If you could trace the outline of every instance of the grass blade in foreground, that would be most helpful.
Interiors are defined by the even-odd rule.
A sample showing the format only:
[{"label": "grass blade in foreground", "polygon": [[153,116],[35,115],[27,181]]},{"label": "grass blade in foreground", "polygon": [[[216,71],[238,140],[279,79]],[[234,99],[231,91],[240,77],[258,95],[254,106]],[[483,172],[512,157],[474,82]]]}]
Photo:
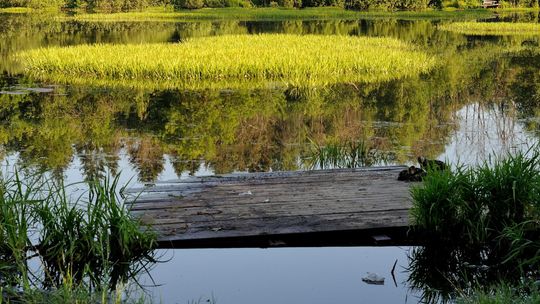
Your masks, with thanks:
[{"label": "grass blade in foreground", "polygon": [[[89,182],[87,199],[81,197],[74,199],[66,193],[69,186],[40,174],[19,176],[18,172],[12,175],[0,176],[0,304],[4,300],[25,303],[70,303],[79,301],[74,299],[80,297],[107,297],[118,292],[128,281],[147,269],[155,262],[155,234],[130,215],[129,210],[121,197],[117,194],[118,178],[105,178],[95,182]],[[48,299],[42,301],[42,296]]]},{"label": "grass blade in foreground", "polygon": [[67,82],[81,80],[91,82],[96,79],[111,81],[146,81],[150,87],[153,82],[170,82],[178,86],[201,86],[201,82],[222,83],[225,88],[229,83],[248,82],[252,83],[279,82],[299,86],[318,86],[349,82],[375,82],[410,76],[429,71],[435,64],[435,59],[408,44],[392,38],[381,38],[337,36],[265,34],[263,35],[237,35],[199,38],[191,39],[179,44],[95,45],[44,48],[21,53],[18,57],[29,74],[44,80]]}]

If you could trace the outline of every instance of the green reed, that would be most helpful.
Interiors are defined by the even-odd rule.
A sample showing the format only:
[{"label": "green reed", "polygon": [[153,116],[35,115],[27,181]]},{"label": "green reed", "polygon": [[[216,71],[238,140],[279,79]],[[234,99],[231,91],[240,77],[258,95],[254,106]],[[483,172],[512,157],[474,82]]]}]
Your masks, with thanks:
[{"label": "green reed", "polygon": [[32,244],[30,240],[33,217],[32,208],[41,202],[39,187],[39,180],[31,179],[27,182],[24,182],[17,173],[7,179],[0,180],[0,285],[14,283],[13,277],[8,274],[14,274],[19,275],[22,283],[28,283],[27,273],[20,270],[26,268],[27,256],[27,250]]},{"label": "green reed", "polygon": [[413,202],[412,215],[417,226],[441,237],[455,240],[457,236],[464,243],[478,244],[492,240],[500,236],[504,229],[529,220],[540,220],[540,152],[536,150],[531,150],[531,155],[527,155],[521,152],[501,159],[494,159],[474,168],[461,167],[452,172],[448,170],[432,172],[427,176],[422,186],[413,188],[412,192]]},{"label": "green reed", "polygon": [[525,304],[533,304],[540,303],[540,292],[539,287],[532,284],[522,284],[517,287],[502,283],[494,288],[489,289],[487,290],[477,289],[468,294],[462,295],[454,302],[458,304],[496,304],[500,303]]},{"label": "green reed", "polygon": [[522,23],[500,22],[458,22],[454,23],[444,24],[438,27],[441,30],[456,32],[461,34],[470,35],[536,35],[534,36],[540,35],[540,24],[536,23]]},{"label": "green reed", "polygon": [[[82,295],[108,287],[112,290],[149,267],[154,261],[155,235],[136,220],[131,217],[125,203],[118,193],[118,178],[105,178],[100,181],[89,182],[87,193],[74,199],[66,193],[69,186],[65,186],[62,182],[49,179],[42,175],[28,175],[21,179],[17,172],[13,176],[5,177],[0,181],[1,200],[0,205],[0,259],[0,284],[10,297],[35,297],[41,294],[60,296],[62,292],[67,293],[71,290]],[[39,271],[29,269],[28,261],[35,258],[39,259],[41,266]],[[16,292],[17,288],[24,290],[23,295]]]},{"label": "green reed", "polygon": [[435,64],[435,59],[405,42],[390,38],[382,38],[339,36],[263,34],[259,35],[237,35],[194,38],[178,44],[85,45],[69,47],[55,47],[32,50],[20,53],[18,57],[29,75],[45,79],[63,79],[67,81],[71,78],[88,79],[104,79],[113,82],[118,80],[155,82],[166,81],[175,81],[178,85],[187,84],[197,85],[202,82],[221,82],[226,86],[228,81],[256,81],[277,82],[300,86],[325,85],[347,82],[375,82],[415,75],[429,71]]},{"label": "green reed", "polygon": [[304,158],[306,167],[310,169],[344,168],[357,168],[381,163],[385,164],[391,161],[392,157],[392,153],[378,150],[367,142],[363,140],[358,141],[348,141],[333,143],[331,142],[324,145],[320,145],[314,142],[311,143],[311,148],[308,156]]},{"label": "green reed", "polygon": [[534,280],[540,273],[540,151],[536,146],[527,151],[491,159],[477,167],[459,167],[453,170],[435,171],[429,172],[421,185],[411,189],[413,204],[411,214],[415,231],[423,234],[426,240],[425,246],[413,251],[410,281],[412,285],[427,291],[428,301],[438,302],[438,297],[448,298],[458,288],[475,288],[479,286],[491,286],[500,282],[515,283],[523,279]]}]

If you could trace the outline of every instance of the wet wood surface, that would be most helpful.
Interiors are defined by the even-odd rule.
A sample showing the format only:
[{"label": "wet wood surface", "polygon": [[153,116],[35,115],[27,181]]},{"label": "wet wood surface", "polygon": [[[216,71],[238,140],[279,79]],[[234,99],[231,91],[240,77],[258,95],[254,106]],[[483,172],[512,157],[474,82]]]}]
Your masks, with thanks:
[{"label": "wet wood surface", "polygon": [[407,167],[392,167],[284,172],[238,174],[187,179],[160,183],[143,189],[131,189],[130,194],[138,197],[133,204],[131,212],[156,231],[160,242],[175,242],[265,236],[276,236],[288,234],[307,234],[321,232],[358,231],[366,230],[407,227],[409,223],[408,215],[411,204],[409,191],[412,183],[397,181],[398,173]]}]

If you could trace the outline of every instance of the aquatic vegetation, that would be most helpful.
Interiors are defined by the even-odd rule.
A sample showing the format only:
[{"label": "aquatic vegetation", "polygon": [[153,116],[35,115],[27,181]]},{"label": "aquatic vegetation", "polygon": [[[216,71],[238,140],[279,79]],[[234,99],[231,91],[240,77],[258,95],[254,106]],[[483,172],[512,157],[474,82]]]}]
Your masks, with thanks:
[{"label": "aquatic vegetation", "polygon": [[358,141],[349,141],[334,143],[330,142],[324,145],[320,145],[311,141],[311,155],[304,158],[305,166],[310,169],[351,168],[370,166],[377,164],[385,164],[390,163],[394,156],[391,152],[387,152],[379,150],[372,144],[363,140]]},{"label": "aquatic vegetation", "polygon": [[[120,282],[134,276],[139,271],[154,261],[152,250],[156,246],[155,235],[147,228],[142,231],[137,221],[130,216],[128,209],[115,192],[117,188],[117,179],[111,180],[105,178],[102,183],[90,182],[89,186],[88,201],[81,206],[81,202],[74,204],[69,202],[68,198],[63,195],[58,196],[54,199],[47,199],[35,209],[36,218],[41,225],[38,251],[48,274],[47,283],[51,282],[55,286],[60,286],[65,279],[65,275],[69,274],[75,283],[81,283],[87,274],[94,285],[99,286],[105,276],[109,281],[109,285],[113,288]],[[62,185],[53,185],[52,193],[60,193],[64,192]],[[135,262],[144,262],[140,266]]]},{"label": "aquatic vegetation", "polygon": [[58,76],[89,79],[126,80],[134,79],[149,81],[173,80],[180,84],[196,84],[207,81],[225,82],[231,80],[262,81],[276,81],[296,85],[323,85],[346,82],[374,82],[415,75],[428,71],[435,65],[435,59],[408,44],[395,39],[341,36],[335,36],[263,34],[264,35],[238,35],[196,38],[177,44],[102,45],[104,44],[44,48],[20,53],[18,57],[29,74],[44,79],[54,79]]},{"label": "aquatic vegetation", "polygon": [[500,237],[507,228],[532,220],[538,219],[540,215],[540,204],[539,200],[540,186],[540,152],[532,150],[533,156],[528,156],[520,152],[502,159],[496,159],[474,168],[459,167],[453,172],[449,170],[431,172],[426,178],[422,186],[412,189],[413,205],[411,213],[417,226],[428,231],[438,238],[450,240],[455,242],[476,245],[482,244]]},{"label": "aquatic vegetation", "polygon": [[456,289],[475,288],[475,286],[491,286],[501,281],[516,282],[522,278],[534,278],[538,275],[540,243],[538,237],[540,230],[540,152],[536,146],[527,151],[507,155],[503,158],[494,158],[477,167],[459,167],[453,170],[435,171],[429,172],[422,185],[412,189],[413,206],[411,212],[416,231],[422,233],[426,242],[424,246],[417,249],[412,253],[410,282],[419,289],[437,291],[425,294],[433,303],[438,297],[449,298],[454,297]]},{"label": "aquatic vegetation", "polygon": [[[138,221],[132,218],[127,207],[118,195],[117,178],[88,183],[87,199],[80,198],[73,200],[67,193],[68,186],[40,174],[21,177],[18,172],[0,179],[0,259],[0,285],[9,296],[19,296],[17,290],[29,291],[25,296],[38,296],[34,293],[37,289],[52,295],[61,290],[79,292],[86,290],[94,291],[101,288],[115,290],[118,285],[134,277],[141,271],[148,269],[154,261],[154,250],[156,243],[154,233],[140,225]],[[30,268],[29,261],[38,258],[40,269]]]},{"label": "aquatic vegetation", "polygon": [[540,291],[538,286],[536,286],[532,283],[525,283],[518,286],[513,286],[503,283],[486,290],[479,288],[467,294],[462,295],[456,299],[456,304],[491,304],[502,303],[525,304],[529,304],[540,303]]},{"label": "aquatic vegetation", "polygon": [[540,24],[536,23],[521,23],[499,22],[458,22],[454,23],[444,24],[438,27],[442,30],[455,32],[467,35],[536,35],[540,35]]}]

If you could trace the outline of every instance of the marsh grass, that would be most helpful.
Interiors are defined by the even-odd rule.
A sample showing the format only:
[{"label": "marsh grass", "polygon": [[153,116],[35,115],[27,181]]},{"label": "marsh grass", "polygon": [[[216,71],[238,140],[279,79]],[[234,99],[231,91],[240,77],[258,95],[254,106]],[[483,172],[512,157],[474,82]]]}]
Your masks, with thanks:
[{"label": "marsh grass", "polygon": [[411,214],[416,231],[423,231],[426,241],[425,246],[416,250],[412,256],[410,281],[424,290],[436,290],[426,295],[435,299],[439,296],[454,297],[440,291],[462,289],[474,289],[479,286],[490,287],[501,282],[517,282],[522,278],[535,280],[539,276],[540,260],[540,150],[533,146],[529,151],[506,155],[500,158],[493,158],[477,167],[459,167],[453,170],[435,171],[429,172],[421,185],[412,189],[413,206],[411,210]]},{"label": "marsh grass", "polygon": [[[28,299],[53,296],[94,297],[97,290],[102,297],[109,293],[105,290],[115,290],[129,279],[134,278],[141,271],[147,270],[154,261],[155,235],[145,228],[129,215],[129,211],[118,193],[118,178],[108,178],[87,184],[89,189],[86,195],[73,199],[67,192],[67,187],[61,182],[49,179],[44,175],[27,175],[23,178],[16,174],[0,179],[0,260],[0,285],[9,298],[23,297]],[[28,264],[31,259],[39,259],[40,269],[31,269]]]},{"label": "marsh grass", "polygon": [[540,303],[540,292],[539,287],[533,284],[523,283],[516,287],[505,283],[500,284],[487,290],[483,290],[479,288],[467,294],[460,295],[456,300],[455,303],[460,304],[501,304],[505,303],[520,304],[533,304]]},{"label": "marsh grass", "polygon": [[375,82],[410,76],[429,71],[435,64],[435,59],[408,44],[392,38],[381,38],[338,36],[263,34],[261,35],[239,35],[208,37],[189,39],[180,44],[84,45],[69,47],[56,47],[37,49],[21,53],[17,56],[29,74],[35,77],[49,80],[74,78],[91,80],[93,79],[146,81],[150,82],[175,81],[180,85],[190,84],[197,85],[202,82],[223,82],[225,87],[228,81],[265,82],[279,82],[298,86],[326,85],[349,82]]},{"label": "marsh grass", "polygon": [[443,10],[401,11],[390,12],[388,11],[358,11],[350,10],[334,7],[318,7],[298,9],[286,8],[234,8],[207,8],[195,10],[186,10],[174,11],[170,9],[156,9],[139,12],[116,13],[110,14],[79,14],[69,17],[56,17],[62,20],[70,20],[100,22],[135,21],[164,21],[181,22],[205,20],[238,20],[251,21],[306,20],[328,20],[332,19],[349,20],[384,18],[394,18],[411,20],[424,19],[456,19],[461,20],[468,19],[485,18],[493,15],[493,12],[485,9],[476,9],[447,11]]},{"label": "marsh grass", "polygon": [[540,220],[540,152],[536,150],[531,150],[531,156],[520,152],[514,155],[508,155],[504,158],[487,161],[482,165],[474,168],[460,167],[452,172],[448,170],[431,172],[426,178],[422,186],[412,188],[413,207],[411,211],[415,224],[425,230],[445,239],[456,241],[460,243],[480,245],[501,236],[504,230],[517,224],[521,224],[530,220],[535,221]]},{"label": "marsh grass", "polygon": [[349,168],[355,168],[369,166],[376,164],[386,164],[393,159],[393,154],[389,152],[381,151],[372,146],[367,142],[363,140],[358,141],[349,141],[334,143],[331,142],[324,145],[320,145],[312,141],[309,155],[305,159],[305,166],[310,169]]},{"label": "marsh grass", "polygon": [[457,22],[455,23],[443,24],[438,27],[440,30],[456,32],[461,34],[482,36],[485,35],[526,35],[535,36],[540,35],[540,24],[536,23],[521,23],[499,22]]},{"label": "marsh grass", "polygon": [[[142,231],[136,221],[130,217],[128,210],[123,203],[118,200],[117,187],[117,178],[112,180],[106,178],[101,182],[93,182],[89,183],[88,201],[71,203],[65,194],[64,185],[54,184],[50,192],[55,194],[54,199],[48,199],[38,206],[36,213],[37,220],[41,224],[40,239],[38,250],[46,269],[47,281],[54,286],[60,286],[68,273],[76,283],[82,282],[87,275],[93,285],[99,286],[103,282],[103,278],[107,278],[111,287],[115,287],[119,282],[135,276],[146,264],[154,262],[152,250],[155,246],[155,236],[148,230]],[[133,268],[133,262],[142,261],[142,264]]]}]

